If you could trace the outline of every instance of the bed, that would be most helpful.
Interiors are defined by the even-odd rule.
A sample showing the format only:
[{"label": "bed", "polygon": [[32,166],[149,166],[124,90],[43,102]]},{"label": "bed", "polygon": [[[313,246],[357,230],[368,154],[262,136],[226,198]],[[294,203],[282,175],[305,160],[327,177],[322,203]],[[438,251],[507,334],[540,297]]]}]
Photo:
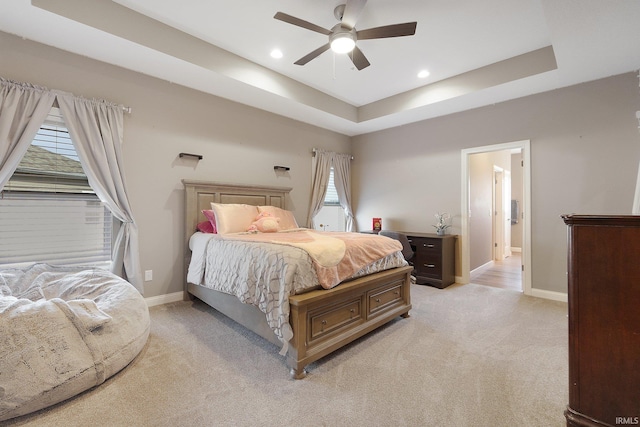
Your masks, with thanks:
[{"label": "bed", "polygon": [[288,296],[287,328],[291,330],[291,337],[283,345],[282,334],[276,334],[262,311],[254,305],[244,304],[234,295],[212,289],[206,284],[189,278],[189,269],[192,259],[191,243],[198,225],[206,219],[201,211],[211,209],[211,203],[222,204],[241,204],[255,206],[272,206],[285,210],[291,188],[278,187],[228,184],[183,180],[185,191],[185,299],[198,298],[213,308],[269,341],[283,348],[282,354],[286,354],[286,361],[293,379],[305,378],[307,365],[325,356],[400,316],[406,318],[411,308],[410,295],[410,276],[412,269],[406,263],[342,282],[338,285],[329,289],[313,287],[302,293],[293,293]]}]

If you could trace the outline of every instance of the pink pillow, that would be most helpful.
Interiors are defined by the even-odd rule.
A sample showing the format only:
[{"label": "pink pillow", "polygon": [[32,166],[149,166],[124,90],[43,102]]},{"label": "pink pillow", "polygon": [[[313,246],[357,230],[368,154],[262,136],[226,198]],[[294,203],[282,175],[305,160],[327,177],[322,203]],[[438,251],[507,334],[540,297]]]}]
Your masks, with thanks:
[{"label": "pink pillow", "polygon": [[214,230],[212,225],[210,221],[206,220],[208,221],[203,221],[197,224],[197,230],[203,233],[214,233]]},{"label": "pink pillow", "polygon": [[252,224],[247,230],[251,232],[259,231],[264,233],[275,232],[279,231],[279,224],[280,218],[274,217],[268,212],[261,212],[256,219]]},{"label": "pink pillow", "polygon": [[285,230],[294,229],[299,227],[295,218],[292,212],[287,210],[282,209],[274,206],[258,206],[259,213],[266,212],[272,215],[270,216],[276,217],[280,219],[279,226],[279,230]]},{"label": "pink pillow", "polygon": [[[211,227],[212,231],[208,231],[210,233],[217,233],[217,228],[215,216],[213,210],[202,210],[202,212],[207,219]],[[201,223],[199,224],[198,225],[198,229],[200,229],[200,224],[203,224]],[[204,232],[208,232],[206,231],[199,230],[201,231]]]}]

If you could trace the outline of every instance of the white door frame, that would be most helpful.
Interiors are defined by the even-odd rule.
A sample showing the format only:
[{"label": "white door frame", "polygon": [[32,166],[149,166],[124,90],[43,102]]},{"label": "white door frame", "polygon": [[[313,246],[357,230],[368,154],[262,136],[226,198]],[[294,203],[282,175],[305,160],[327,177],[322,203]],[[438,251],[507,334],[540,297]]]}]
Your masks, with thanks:
[{"label": "white door frame", "polygon": [[461,262],[461,282],[467,284],[470,280],[470,243],[469,234],[470,198],[470,174],[469,167],[471,154],[516,149],[521,149],[523,157],[523,221],[522,264],[524,268],[522,276],[523,291],[525,295],[531,295],[531,201],[531,167],[530,140],[518,141],[465,149],[461,150],[461,171],[462,175],[461,184],[461,233],[459,237]]}]

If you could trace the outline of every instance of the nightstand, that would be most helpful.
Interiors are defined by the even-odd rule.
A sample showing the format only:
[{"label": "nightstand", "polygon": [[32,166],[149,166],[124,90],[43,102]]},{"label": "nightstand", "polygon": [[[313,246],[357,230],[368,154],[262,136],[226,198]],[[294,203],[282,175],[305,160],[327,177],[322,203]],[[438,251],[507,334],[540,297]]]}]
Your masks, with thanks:
[{"label": "nightstand", "polygon": [[455,247],[456,235],[440,235],[429,233],[424,233],[406,232],[402,231],[400,232],[407,235],[415,254],[413,259],[414,269],[413,273],[416,278],[416,283],[430,285],[441,289],[455,283]]}]

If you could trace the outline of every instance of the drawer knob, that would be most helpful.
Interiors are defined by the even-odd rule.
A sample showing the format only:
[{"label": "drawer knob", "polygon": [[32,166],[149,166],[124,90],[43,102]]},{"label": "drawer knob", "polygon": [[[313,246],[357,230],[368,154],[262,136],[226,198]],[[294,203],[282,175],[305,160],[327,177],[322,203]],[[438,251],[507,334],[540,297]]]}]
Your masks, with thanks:
[{"label": "drawer knob", "polygon": [[433,264],[424,264],[425,267],[430,268],[435,268],[435,265]]},{"label": "drawer knob", "polygon": [[399,295],[399,291],[395,290],[397,291],[394,291],[395,296],[396,295]]},{"label": "drawer knob", "polygon": [[327,321],[326,320],[322,320],[321,323],[322,325],[326,325]]},{"label": "drawer knob", "polygon": [[375,302],[380,303],[380,298],[376,298],[375,301]]}]

